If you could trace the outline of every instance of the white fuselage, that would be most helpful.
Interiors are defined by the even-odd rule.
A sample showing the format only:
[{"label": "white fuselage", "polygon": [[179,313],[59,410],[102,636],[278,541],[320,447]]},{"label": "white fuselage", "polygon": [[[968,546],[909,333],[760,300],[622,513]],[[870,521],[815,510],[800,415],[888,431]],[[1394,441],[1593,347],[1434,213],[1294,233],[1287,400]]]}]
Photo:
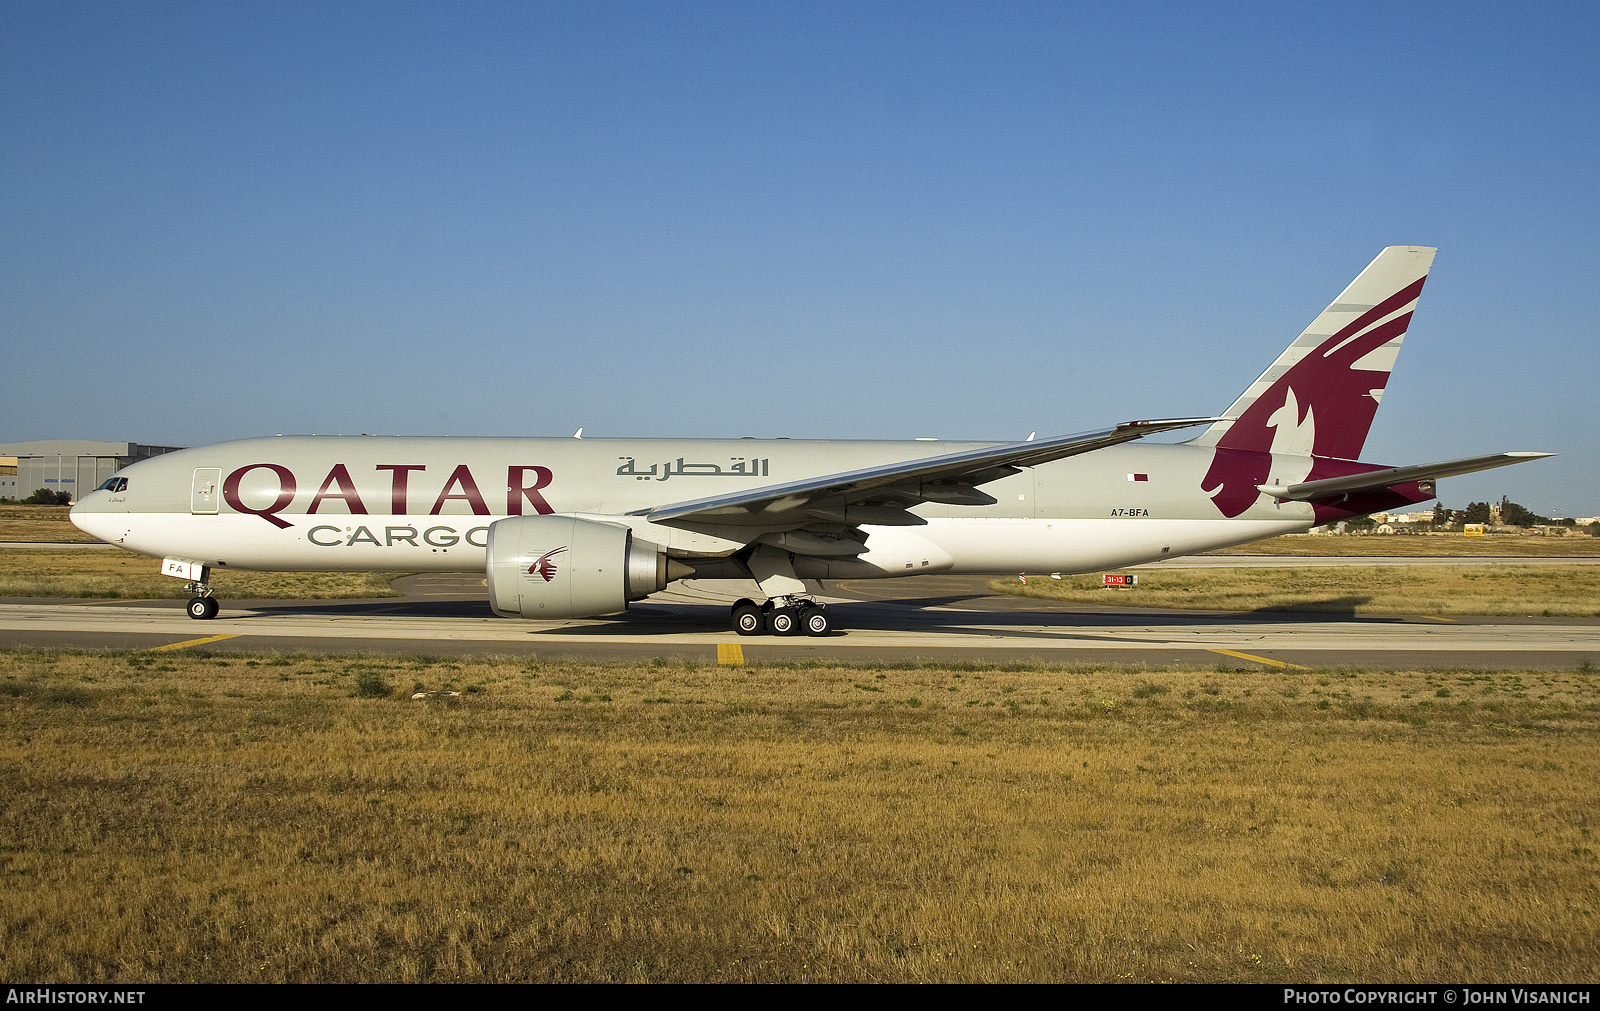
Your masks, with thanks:
[{"label": "white fuselage", "polygon": [[[750,531],[731,525],[650,523],[637,513],[664,505],[856,468],[941,454],[977,445],[934,442],[813,442],[782,440],[598,440],[290,437],[219,444],[148,459],[123,470],[126,488],[88,493],[72,510],[73,523],[95,536],[145,554],[240,570],[481,571],[489,524],[511,515],[562,514],[629,525],[636,535],[687,561],[726,557],[750,543]],[[1310,528],[1312,507],[1263,497],[1237,518],[1225,518],[1201,487],[1213,450],[1189,445],[1125,445],[1037,466],[982,486],[997,502],[980,507],[923,503],[912,509],[925,526],[865,526],[868,551],[856,557],[795,557],[795,572],[803,578],[883,577],[929,572],[1002,573],[1029,571],[1084,572],[1185,554]],[[1273,482],[1301,481],[1310,462],[1304,456],[1273,457]]]}]

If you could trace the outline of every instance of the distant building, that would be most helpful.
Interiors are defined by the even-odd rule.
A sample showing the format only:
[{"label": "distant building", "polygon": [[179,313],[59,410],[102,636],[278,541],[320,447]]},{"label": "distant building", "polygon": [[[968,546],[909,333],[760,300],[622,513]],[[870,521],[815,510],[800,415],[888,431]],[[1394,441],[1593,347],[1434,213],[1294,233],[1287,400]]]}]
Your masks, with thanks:
[{"label": "distant building", "polygon": [[16,487],[17,460],[14,456],[6,457],[0,456],[0,498],[17,498]]},{"label": "distant building", "polygon": [[1397,526],[1407,526],[1420,523],[1432,523],[1434,516],[1432,510],[1405,513],[1376,513],[1371,515],[1372,519],[1381,526],[1373,532],[1380,533],[1389,533],[1400,532],[1396,529],[1385,530],[1380,527],[1384,525]]},{"label": "distant building", "polygon": [[[0,493],[9,498],[26,498],[40,488],[68,493],[74,501],[122,468],[140,460],[178,450],[184,447],[155,446],[121,442],[116,443],[81,440],[48,440],[0,445],[0,459],[14,456],[16,466],[11,491]],[[7,477],[0,474],[0,483]]]}]

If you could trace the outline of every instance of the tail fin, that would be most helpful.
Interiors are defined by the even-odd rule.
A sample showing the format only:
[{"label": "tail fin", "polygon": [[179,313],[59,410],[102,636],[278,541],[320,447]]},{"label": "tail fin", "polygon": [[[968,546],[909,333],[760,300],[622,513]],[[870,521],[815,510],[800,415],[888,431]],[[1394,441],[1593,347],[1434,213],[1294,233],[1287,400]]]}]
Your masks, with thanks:
[{"label": "tail fin", "polygon": [[1359,456],[1436,251],[1430,247],[1394,246],[1385,248],[1242,395],[1224,415],[1230,419],[1215,423],[1190,444],[1228,449],[1355,460]]}]

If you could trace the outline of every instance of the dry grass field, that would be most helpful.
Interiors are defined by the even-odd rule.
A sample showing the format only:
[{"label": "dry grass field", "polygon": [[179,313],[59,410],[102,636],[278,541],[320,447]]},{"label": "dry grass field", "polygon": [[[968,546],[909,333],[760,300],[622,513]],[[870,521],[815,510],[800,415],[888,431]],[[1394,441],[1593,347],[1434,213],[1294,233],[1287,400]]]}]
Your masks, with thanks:
[{"label": "dry grass field", "polygon": [[[160,561],[117,548],[91,549],[63,548],[0,548],[0,597],[110,598],[115,599],[168,599],[188,596],[182,580],[160,574]],[[222,598],[235,600],[274,599],[374,598],[396,596],[390,581],[400,573],[259,572],[214,569],[210,582]]]},{"label": "dry grass field", "polygon": [[69,506],[0,505],[0,541],[34,541],[95,542],[95,538],[81,531],[71,523],[68,516]]},{"label": "dry grass field", "polygon": [[1551,536],[1498,535],[1467,537],[1457,534],[1423,535],[1328,535],[1290,534],[1212,551],[1205,554],[1245,554],[1323,556],[1424,556],[1447,557],[1474,556],[1514,557],[1571,557],[1600,555],[1600,536]]},{"label": "dry grass field", "polygon": [[532,661],[0,652],[0,977],[68,981],[788,981],[1584,981],[1600,962],[1600,872],[1595,839],[1600,703],[1594,671],[1408,672],[881,667],[570,666]]},{"label": "dry grass field", "polygon": [[1030,575],[1024,585],[1015,576],[989,582],[994,591],[1032,598],[1125,606],[1245,611],[1260,610],[1335,613],[1600,616],[1600,566],[1551,564],[1535,566],[1423,565],[1139,570],[1137,586],[1105,588],[1100,574],[1052,577]]},{"label": "dry grass field", "polygon": [[[113,548],[91,550],[38,548],[0,549],[0,597],[118,598],[123,599],[173,599],[187,596],[183,581],[159,574],[159,560]],[[277,573],[215,570],[211,582],[221,596],[231,599],[307,599],[388,597],[396,595],[389,585],[396,573]],[[71,524],[66,506],[18,506],[0,506],[0,541],[27,542],[96,542]]]}]

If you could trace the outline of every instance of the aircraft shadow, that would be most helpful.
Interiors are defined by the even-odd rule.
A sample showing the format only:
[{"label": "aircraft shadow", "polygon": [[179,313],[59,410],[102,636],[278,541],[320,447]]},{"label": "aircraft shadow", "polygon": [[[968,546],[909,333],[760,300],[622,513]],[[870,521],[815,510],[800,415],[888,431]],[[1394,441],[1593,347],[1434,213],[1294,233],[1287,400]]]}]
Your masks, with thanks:
[{"label": "aircraft shadow", "polygon": [[[1348,595],[1339,597],[1301,603],[1291,607],[1271,606],[1254,609],[1249,614],[1269,616],[1274,620],[1282,620],[1297,614],[1304,614],[1311,618],[1325,620],[1329,615],[1346,616],[1356,616],[1356,608],[1370,602],[1373,598],[1369,595]],[[1389,620],[1380,616],[1362,615],[1360,620]]]},{"label": "aircraft shadow", "polygon": [[1143,608],[1111,609],[1096,604],[1051,608],[958,606],[964,604],[1028,599],[953,597],[906,598],[882,601],[862,601],[830,605],[835,608],[900,608],[920,612],[924,621],[943,623],[965,620],[994,624],[1036,624],[1053,621],[1078,626],[1236,624],[1243,622],[1299,623],[1324,623],[1334,618],[1370,623],[1404,623],[1407,619],[1402,615],[1358,614],[1355,608],[1372,600],[1371,596],[1349,595],[1285,608],[1265,607],[1242,611],[1211,611]]},{"label": "aircraft shadow", "polygon": [[495,616],[487,600],[441,600],[389,598],[348,601],[269,601],[256,602],[240,601],[234,604],[263,615],[368,616],[411,618],[486,618]]},{"label": "aircraft shadow", "polygon": [[[1332,620],[1377,624],[1405,623],[1403,616],[1357,614],[1354,609],[1372,598],[1359,595],[1335,597],[1287,610],[1265,608],[1241,612],[1195,611],[1052,607],[1028,608],[1026,598],[999,598],[950,595],[875,601],[846,601],[829,604],[839,627],[828,639],[846,634],[849,630],[963,634],[980,625],[986,635],[1058,640],[1065,638],[1097,639],[1096,630],[1264,624],[1316,624]],[[725,632],[731,635],[727,607],[715,604],[644,604],[635,605],[625,614],[577,620],[555,627],[530,625],[529,632],[545,636],[570,635],[636,637]],[[495,617],[486,599],[385,598],[341,601],[269,601],[237,603],[262,616],[291,616],[477,619]],[[1023,605],[992,608],[971,605],[1014,600]],[[1116,641],[1129,641],[1125,634]]]},{"label": "aircraft shadow", "polygon": [[[1056,641],[1064,638],[1129,642],[1129,636],[1100,634],[1119,629],[1139,628],[1154,631],[1170,627],[1308,624],[1345,620],[1374,624],[1404,624],[1403,616],[1357,615],[1351,612],[1364,598],[1330,598],[1327,611],[1174,612],[1153,610],[1128,612],[1045,610],[1036,611],[971,609],[950,606],[963,599],[930,598],[884,602],[837,602],[829,605],[839,627],[836,636],[853,630],[868,631],[964,634],[981,628],[981,634],[1005,638],[1027,638]],[[622,615],[585,620],[561,627],[538,629],[540,635],[607,635],[643,637],[699,632],[731,632],[726,609],[720,605],[676,604],[639,606]],[[763,636],[753,641],[771,641],[777,637]]]}]

